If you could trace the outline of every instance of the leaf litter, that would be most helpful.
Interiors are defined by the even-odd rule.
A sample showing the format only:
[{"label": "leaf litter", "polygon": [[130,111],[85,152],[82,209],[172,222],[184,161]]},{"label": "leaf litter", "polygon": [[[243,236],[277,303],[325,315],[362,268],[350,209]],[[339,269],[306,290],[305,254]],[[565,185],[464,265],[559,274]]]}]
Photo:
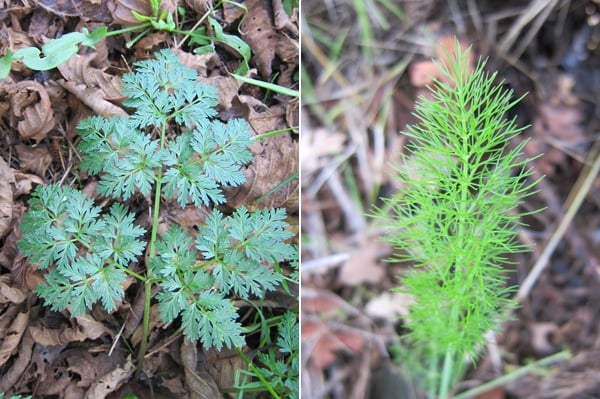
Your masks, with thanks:
[{"label": "leaf litter", "polygon": [[[257,135],[280,129],[285,132],[255,145],[256,161],[246,169],[247,184],[226,194],[229,207],[285,206],[291,217],[298,214],[298,139],[297,135],[298,107],[288,98],[243,84],[229,75],[241,60],[218,45],[214,53],[194,54],[191,48],[180,42],[183,37],[163,32],[152,32],[129,48],[124,45],[135,36],[127,33],[98,43],[96,50],[84,49],[53,71],[34,72],[19,64],[14,65],[10,78],[0,81],[0,126],[3,132],[0,147],[0,292],[0,391],[9,394],[33,394],[37,397],[86,398],[123,397],[128,394],[150,397],[214,398],[233,385],[236,369],[245,369],[245,364],[235,352],[206,352],[190,346],[171,325],[163,325],[157,315],[157,308],[152,306],[151,343],[145,375],[152,380],[139,381],[126,345],[139,343],[142,295],[139,285],[129,283],[127,300],[112,314],[99,310],[73,319],[45,308],[30,291],[42,280],[39,272],[22,260],[16,248],[20,234],[18,226],[29,194],[36,185],[60,181],[64,184],[82,184],[89,196],[103,202],[94,189],[95,183],[79,170],[79,156],[74,149],[78,139],[75,127],[79,120],[90,115],[126,115],[128,111],[122,104],[120,76],[129,70],[132,62],[152,55],[155,50],[166,46],[176,49],[181,60],[198,71],[201,79],[219,89],[219,115],[226,120],[243,111]],[[30,46],[40,47],[49,40],[91,25],[108,24],[117,28],[139,24],[130,11],[150,15],[150,2],[142,0],[112,0],[105,2],[81,0],[38,0],[30,7],[16,5],[3,11],[0,32],[0,53]],[[251,26],[249,36],[242,36],[252,51],[249,74],[268,81],[279,75],[278,83],[297,90],[297,81],[291,78],[299,66],[297,9],[289,16],[281,15],[282,1],[240,1],[250,15],[260,15],[259,23]],[[212,1],[162,1],[161,9],[176,11],[178,6],[186,9],[186,16],[178,21],[187,30],[212,7]],[[227,2],[212,12],[227,34],[238,36],[245,9]],[[160,218],[185,226],[203,222],[208,209],[192,209],[174,212],[164,207]],[[290,309],[298,305],[294,301],[275,295],[267,303],[274,309]],[[144,198],[135,198],[132,207],[137,210],[141,224],[148,211]],[[266,45],[257,29],[273,33],[272,47]],[[248,356],[262,348],[244,347]]]},{"label": "leaf litter", "polygon": [[[438,71],[431,58],[444,59],[436,53],[457,37],[464,45],[472,45],[475,55],[490,59],[490,72],[498,71],[499,81],[515,91],[515,99],[528,93],[514,114],[520,126],[528,126],[513,145],[527,138],[526,155],[545,154],[533,162],[536,178],[544,176],[538,193],[524,205],[528,210],[545,205],[548,210],[526,220],[518,239],[534,248],[531,257],[516,256],[514,270],[508,270],[512,286],[521,283],[565,214],[572,198],[584,194],[585,200],[530,294],[496,338],[502,361],[496,363],[492,355],[484,356],[476,365],[470,365],[460,390],[477,386],[530,362],[569,347],[575,355],[572,359],[506,383],[486,397],[537,398],[596,397],[600,389],[598,355],[599,251],[598,176],[589,192],[579,191],[578,178],[585,177],[598,158],[598,120],[599,58],[597,33],[600,7],[593,1],[563,7],[551,2],[537,14],[534,10],[541,2],[528,1],[516,7],[513,3],[502,5],[404,1],[396,3],[398,10],[384,5],[359,10],[354,1],[334,0],[329,4],[310,0],[303,2],[303,82],[308,82],[303,113],[302,173],[303,265],[303,296],[309,289],[329,291],[367,315],[370,323],[340,311],[331,317],[331,301],[312,301],[302,310],[303,320],[311,322],[301,343],[307,357],[302,370],[303,393],[309,398],[359,397],[374,398],[417,397],[410,389],[375,379],[394,357],[400,368],[411,369],[412,361],[392,350],[406,331],[403,324],[411,300],[390,292],[408,265],[382,262],[385,256],[364,257],[357,267],[348,267],[354,255],[350,250],[369,236],[385,234],[375,225],[365,223],[359,232],[350,220],[368,212],[372,204],[403,189],[394,182],[395,170],[387,164],[400,165],[401,156],[407,155],[405,125],[413,122],[414,101]],[[323,335],[335,333],[340,325],[375,334],[385,341],[385,351],[337,349],[333,343],[319,352],[311,349]],[[357,394],[357,383],[362,371],[371,374],[373,387]],[[386,274],[378,281],[360,280],[361,272],[378,267]]]}]

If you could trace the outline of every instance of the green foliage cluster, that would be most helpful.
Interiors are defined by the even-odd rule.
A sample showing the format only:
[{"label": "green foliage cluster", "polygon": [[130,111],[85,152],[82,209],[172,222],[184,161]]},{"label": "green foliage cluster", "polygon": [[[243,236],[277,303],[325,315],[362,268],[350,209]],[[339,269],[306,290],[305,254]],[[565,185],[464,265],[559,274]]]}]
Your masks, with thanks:
[{"label": "green foliage cluster", "polygon": [[406,135],[412,140],[396,176],[402,188],[397,194],[384,200],[385,206],[374,213],[387,229],[386,239],[399,251],[393,260],[412,263],[413,267],[402,279],[398,290],[413,295],[416,300],[410,309],[408,341],[419,353],[418,357],[430,366],[426,373],[432,379],[426,382],[440,388],[438,397],[446,398],[449,384],[457,377],[465,356],[475,360],[485,343],[485,331],[496,328],[506,309],[512,305],[503,270],[509,262],[507,255],[528,249],[515,240],[520,219],[525,213],[519,210],[520,203],[531,194],[534,184],[529,179],[531,172],[526,166],[531,160],[523,156],[524,141],[509,149],[509,142],[524,129],[516,127],[515,119],[507,119],[506,114],[519,100],[512,100],[512,93],[496,83],[496,75],[484,72],[485,62],[479,62],[474,71],[469,71],[468,50],[462,53],[458,45],[456,56],[447,56],[450,65],[441,65],[445,80],[436,82],[430,97],[422,98],[415,107],[419,124],[410,126]]},{"label": "green foliage cluster", "polygon": [[[293,235],[287,228],[285,211],[281,209],[248,210],[242,207],[227,216],[214,207],[195,234],[175,224],[159,235],[159,208],[167,201],[173,206],[207,207],[225,202],[222,186],[238,186],[246,180],[240,168],[253,159],[248,147],[253,141],[250,129],[244,120],[232,120],[226,123],[215,120],[216,88],[198,83],[195,71],[180,64],[174,51],[162,50],[155,59],[136,63],[136,71],[123,77],[125,104],[135,111],[128,117],[90,117],[77,125],[81,140],[78,148],[82,156],[81,168],[93,175],[99,175],[98,193],[115,200],[106,208],[97,205],[80,190],[55,184],[36,187],[21,226],[23,237],[19,243],[21,252],[40,268],[47,270],[45,280],[35,290],[53,310],[67,309],[74,315],[81,315],[98,302],[108,311],[114,311],[124,296],[123,284],[128,274],[145,283],[146,291],[146,307],[144,315],[144,334],[147,338],[150,312],[151,288],[158,286],[156,298],[161,319],[167,324],[180,317],[184,335],[209,347],[240,347],[244,341],[234,300],[263,298],[267,291],[275,289],[284,279],[278,262],[297,262],[297,248],[285,242]],[[136,195],[150,199],[151,231],[136,223],[136,217],[124,202]],[[146,265],[145,272],[136,272],[129,267],[137,263]]]},{"label": "green foliage cluster", "polygon": [[[269,320],[263,321],[269,324],[275,323],[278,329],[278,333],[274,343],[269,335],[264,336],[259,346],[270,348],[265,352],[257,353],[256,365],[252,363],[242,354],[248,366],[248,370],[236,369],[234,388],[237,392],[237,397],[242,399],[247,392],[262,392],[266,391],[275,399],[284,398],[299,399],[299,387],[298,380],[300,360],[298,347],[299,333],[298,315],[291,311],[287,311],[283,315],[274,317]],[[286,358],[282,358],[279,354],[285,354]]]}]

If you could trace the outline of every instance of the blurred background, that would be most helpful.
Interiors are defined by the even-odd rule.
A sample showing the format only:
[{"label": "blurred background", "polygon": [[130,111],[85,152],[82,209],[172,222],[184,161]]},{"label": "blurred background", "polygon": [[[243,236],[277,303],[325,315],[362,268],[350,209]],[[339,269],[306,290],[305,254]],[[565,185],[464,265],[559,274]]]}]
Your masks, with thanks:
[{"label": "blurred background", "polygon": [[302,227],[302,398],[418,398],[418,394],[406,376],[411,362],[391,350],[399,344],[410,299],[391,291],[406,265],[384,262],[393,251],[378,240],[383,231],[366,216],[375,203],[401,189],[394,180],[392,165],[398,164],[408,139],[401,132],[416,119],[412,115],[415,101],[438,71],[432,61],[443,51],[453,51],[455,37],[476,56],[488,59],[487,69],[496,71],[505,88],[513,90],[516,98],[529,93],[513,111],[520,126],[529,126],[516,140],[531,139],[526,148],[528,154],[545,154],[532,164],[535,176],[545,175],[538,192],[523,205],[524,209],[547,208],[529,219],[518,235],[521,242],[535,245],[531,253],[514,256],[515,268],[508,271],[511,285],[532,286],[521,291],[520,306],[476,366],[469,368],[458,391],[478,386],[520,367],[568,348],[573,356],[533,370],[480,394],[477,398],[600,398],[600,182],[597,175],[600,164],[598,153],[600,72],[600,0],[477,1],[473,0],[302,0],[302,102],[301,125]]}]

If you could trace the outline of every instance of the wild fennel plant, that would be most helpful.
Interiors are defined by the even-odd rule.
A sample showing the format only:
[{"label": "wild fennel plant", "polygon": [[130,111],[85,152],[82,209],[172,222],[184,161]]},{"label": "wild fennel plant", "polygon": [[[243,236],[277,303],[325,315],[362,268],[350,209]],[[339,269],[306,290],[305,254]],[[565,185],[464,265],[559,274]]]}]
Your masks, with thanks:
[{"label": "wild fennel plant", "polygon": [[[225,123],[215,119],[217,93],[214,87],[198,83],[196,71],[181,64],[172,50],[162,50],[154,59],[135,63],[136,71],[123,76],[124,104],[135,111],[129,116],[105,118],[96,116],[81,121],[78,128],[81,139],[78,148],[82,156],[81,169],[99,178],[98,193],[111,199],[112,205],[103,208],[77,189],[54,184],[37,186],[21,225],[23,236],[19,243],[20,251],[38,268],[46,270],[45,279],[35,290],[53,310],[68,309],[74,317],[88,311],[97,301],[109,312],[116,310],[125,295],[123,284],[128,275],[144,283],[145,295],[142,340],[139,351],[139,363],[145,354],[149,332],[151,301],[157,300],[160,317],[167,324],[180,317],[183,334],[193,341],[199,340],[206,347],[241,347],[245,341],[234,300],[263,299],[266,291],[275,289],[285,279],[277,263],[287,261],[297,265],[297,249],[286,242],[293,234],[287,229],[286,216],[284,209],[264,209],[251,212],[242,206],[227,217],[212,205],[225,203],[222,185],[238,186],[246,180],[240,168],[253,159],[248,147],[254,140],[247,122],[236,118]],[[174,224],[159,235],[160,210],[167,201],[172,206],[213,207],[202,225],[197,226],[197,233]],[[127,203],[135,194],[148,200],[150,213],[149,231],[136,222],[136,215],[129,210]],[[137,263],[143,266],[135,270],[129,267]],[[159,288],[153,299],[154,286]]]},{"label": "wild fennel plant", "polygon": [[406,134],[411,140],[396,177],[402,189],[390,198],[383,199],[385,206],[375,211],[375,216],[384,224],[387,231],[385,238],[398,251],[393,260],[412,263],[412,268],[402,277],[398,290],[413,295],[415,299],[407,319],[408,332],[407,339],[411,357],[427,365],[419,377],[429,388],[429,397],[447,398],[463,367],[465,357],[475,360],[485,343],[484,335],[488,330],[497,328],[506,309],[512,305],[504,274],[504,266],[510,263],[507,254],[525,251],[526,247],[515,240],[520,219],[525,213],[519,209],[519,204],[534,191],[527,163],[531,161],[523,156],[524,140],[511,149],[508,142],[524,130],[505,115],[519,100],[512,100],[512,93],[496,83],[496,73],[490,75],[484,71],[485,62],[480,61],[472,73],[469,69],[469,48],[463,53],[458,44],[455,57],[448,56],[448,65],[440,65],[446,80],[435,82],[430,96],[418,100],[415,114],[420,123],[408,127]]}]

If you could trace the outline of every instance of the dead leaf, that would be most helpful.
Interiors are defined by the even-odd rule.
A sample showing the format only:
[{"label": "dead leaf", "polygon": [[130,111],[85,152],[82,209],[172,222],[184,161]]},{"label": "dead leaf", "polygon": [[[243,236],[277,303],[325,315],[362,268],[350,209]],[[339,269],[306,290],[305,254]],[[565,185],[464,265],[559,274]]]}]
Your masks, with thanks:
[{"label": "dead leaf", "polygon": [[265,1],[261,0],[248,0],[245,4],[248,10],[248,15],[240,27],[241,36],[244,41],[249,44],[253,52],[253,59],[262,77],[266,78],[270,77],[272,70],[272,65],[275,55],[275,50],[277,43],[277,38],[278,34],[274,31],[270,15]]},{"label": "dead leaf", "polygon": [[13,190],[12,186],[15,182],[13,171],[8,165],[3,158],[0,157],[0,232],[0,238],[2,238],[10,231],[13,214]]},{"label": "dead leaf", "polygon": [[[254,161],[243,170],[247,180],[242,186],[226,189],[228,196],[228,204],[234,208],[244,205],[252,209],[267,207],[284,207],[291,212],[296,212],[298,208],[299,196],[298,190],[299,186],[297,175],[299,166],[298,143],[290,134],[278,134],[278,135],[257,141],[250,148],[254,156]],[[260,134],[282,128],[282,113],[275,113],[266,108],[264,112],[258,113],[251,106],[249,121],[254,130]],[[293,179],[282,186],[285,181]]]},{"label": "dead leaf", "polygon": [[23,144],[17,144],[15,148],[21,169],[32,172],[41,177],[45,176],[46,172],[53,161],[53,158],[49,151],[47,146],[43,144],[34,147]]},{"label": "dead leaf", "polygon": [[14,284],[11,280],[10,275],[6,274],[4,275],[0,275],[0,304],[4,304],[8,303],[15,304],[19,304],[25,301],[28,295],[19,287]]},{"label": "dead leaf", "polygon": [[272,2],[274,17],[274,24],[276,29],[281,30],[286,29],[296,36],[300,35],[299,34],[297,23],[298,19],[298,14],[299,10],[296,6],[292,11],[292,15],[291,17],[286,13],[284,9],[282,0],[273,0]]},{"label": "dead leaf", "polygon": [[107,327],[102,323],[95,320],[89,315],[85,314],[80,316],[76,317],[77,324],[80,326],[83,333],[87,338],[91,340],[95,340],[105,335],[114,336],[114,333]]},{"label": "dead leaf", "polygon": [[202,15],[213,8],[213,1],[211,0],[184,0],[185,3],[187,7],[195,12],[199,15]]},{"label": "dead leaf", "polygon": [[105,99],[103,93],[97,88],[88,87],[86,84],[77,84],[73,82],[68,82],[61,80],[57,82],[67,90],[76,96],[81,101],[90,108],[98,115],[106,117],[115,116],[127,116],[127,113],[121,108],[113,104]]},{"label": "dead leaf", "polygon": [[190,399],[210,399],[221,398],[217,384],[206,370],[198,370],[198,355],[196,345],[184,337],[180,350],[180,354],[184,369],[185,381],[186,384],[190,393]]},{"label": "dead leaf", "polygon": [[29,311],[17,313],[8,329],[2,329],[2,334],[0,348],[0,365],[4,365],[11,356],[14,353],[18,352],[18,347],[21,341],[21,339],[26,330],[29,319]]},{"label": "dead leaf", "polygon": [[45,138],[48,132],[54,128],[56,124],[52,107],[48,94],[44,86],[34,81],[26,81],[19,82],[14,86],[11,101],[11,106],[15,116],[18,121],[17,128],[21,136],[25,139],[31,139],[38,142]]},{"label": "dead leaf", "polygon": [[380,282],[385,276],[385,269],[378,264],[383,254],[388,250],[387,246],[374,237],[370,237],[360,247],[351,249],[349,253],[349,260],[342,265],[339,276],[339,283],[349,286],[357,286],[366,283],[371,283],[375,284]]},{"label": "dead leaf", "polygon": [[340,311],[343,307],[343,300],[336,295],[327,291],[321,290],[315,295],[305,295],[304,290],[301,300],[301,308],[303,313],[319,313],[320,317],[326,317],[327,314],[334,314]]},{"label": "dead leaf", "polygon": [[584,116],[582,115],[580,107],[561,103],[556,104],[548,103],[544,103],[539,105],[539,117],[534,123],[534,130],[536,130],[552,143],[557,143],[570,149],[575,149],[580,146],[586,146],[589,140],[586,136],[584,125]]},{"label": "dead leaf", "polygon": [[[124,352],[118,351],[109,354],[105,352],[99,352],[85,348],[74,348],[72,349],[66,349],[61,356],[68,365],[67,368],[70,372],[72,376],[76,375],[80,378],[72,378],[77,381],[77,385],[83,388],[88,388],[94,384],[99,378],[117,368],[126,361],[124,356]],[[80,398],[84,396],[83,391]]]},{"label": "dead leaf", "polygon": [[93,67],[92,64],[96,59],[96,53],[90,53],[86,55],[76,55],[72,57],[66,62],[57,67],[59,71],[66,81],[76,84],[84,84],[89,87],[96,88],[100,90],[102,98],[109,101],[121,101],[125,98],[122,94],[122,87],[121,78],[116,75],[111,75],[98,68]]},{"label": "dead leaf", "polygon": [[412,295],[396,292],[383,292],[383,293],[370,300],[365,307],[365,313],[371,317],[374,318],[384,319],[393,322],[397,321],[399,317],[408,315],[410,305],[414,302],[414,298]]},{"label": "dead leaf", "polygon": [[77,328],[64,327],[59,329],[52,329],[40,325],[36,326],[30,326],[30,333],[35,342],[44,346],[52,346],[65,345],[72,342],[80,342],[86,340],[87,336],[84,332]]},{"label": "dead leaf", "polygon": [[33,174],[29,174],[20,172],[14,172],[15,182],[15,191],[14,196],[17,197],[24,194],[29,194],[33,189],[33,184],[44,184],[44,181],[38,176]]},{"label": "dead leaf", "polygon": [[343,152],[348,136],[342,132],[338,131],[333,131],[327,128],[318,127],[320,128],[310,129],[303,128],[301,135],[303,136],[300,142],[301,149],[300,151],[301,159],[300,163],[303,176],[307,176],[318,171],[330,158]]},{"label": "dead leaf", "polygon": [[18,355],[11,365],[8,369],[3,369],[3,372],[0,376],[0,392],[5,392],[14,387],[22,377],[25,370],[29,367],[32,356],[34,342],[27,330],[23,337],[22,342],[19,348]]},{"label": "dead leaf", "polygon": [[540,322],[536,323],[531,323],[529,327],[532,335],[531,344],[536,351],[541,354],[548,354],[553,353],[555,349],[550,340],[552,334],[558,330],[558,328],[556,324],[549,322]]},{"label": "dead leaf", "polygon": [[105,1],[85,0],[34,0],[37,4],[53,14],[63,17],[80,17],[86,21],[91,21],[107,23],[113,22],[112,20]]},{"label": "dead leaf", "polygon": [[338,352],[355,353],[359,353],[363,351],[366,343],[364,338],[358,334],[351,331],[338,331],[332,330],[325,324],[319,321],[314,321],[303,321],[301,328],[301,332],[303,348],[302,353],[313,365],[319,369],[326,368],[335,362]]},{"label": "dead leaf", "polygon": [[121,384],[130,378],[135,370],[132,360],[130,355],[123,366],[118,367],[102,376],[95,382],[91,386],[86,393],[84,399],[104,399],[106,396],[115,391],[121,386]]},{"label": "dead leaf", "polygon": [[152,15],[152,9],[149,0],[109,0],[107,6],[113,18],[113,22],[125,27],[130,26],[139,25],[140,23],[131,12],[134,11],[141,15],[148,16]]},{"label": "dead leaf", "polygon": [[[199,367],[207,371],[209,375],[213,378],[218,387],[224,388],[233,386],[235,382],[235,376],[238,370],[247,370],[248,366],[235,350],[225,349],[218,351],[214,348],[203,349],[199,358],[200,362]],[[248,358],[252,360],[254,351],[250,351],[247,347],[241,348]]]}]

